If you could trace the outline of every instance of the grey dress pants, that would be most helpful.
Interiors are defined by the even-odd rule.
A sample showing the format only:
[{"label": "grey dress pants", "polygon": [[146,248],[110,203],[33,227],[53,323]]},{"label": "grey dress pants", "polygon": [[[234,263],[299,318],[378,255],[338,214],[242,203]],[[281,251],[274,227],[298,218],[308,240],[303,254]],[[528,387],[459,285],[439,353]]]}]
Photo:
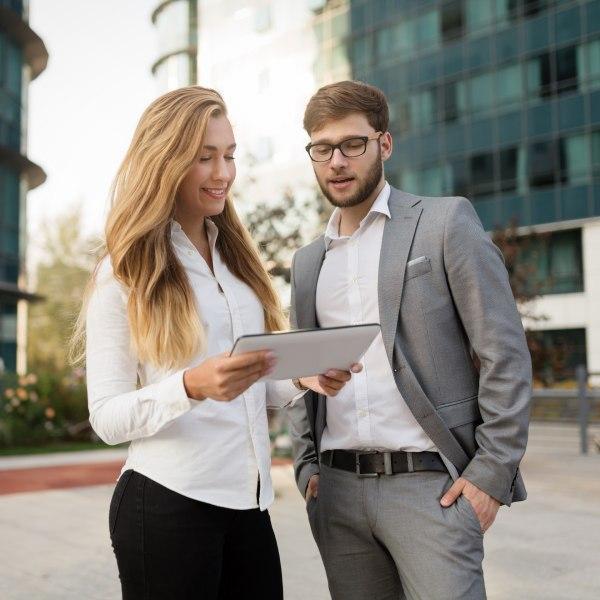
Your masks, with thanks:
[{"label": "grey dress pants", "polygon": [[450,507],[444,508],[438,503],[453,481],[448,473],[434,471],[403,473],[373,478],[359,478],[356,474],[321,465],[318,496],[309,500],[306,506],[312,531],[323,560],[333,600],[481,600],[486,598],[482,567],[483,553],[483,537],[477,517],[468,500],[462,496]]}]

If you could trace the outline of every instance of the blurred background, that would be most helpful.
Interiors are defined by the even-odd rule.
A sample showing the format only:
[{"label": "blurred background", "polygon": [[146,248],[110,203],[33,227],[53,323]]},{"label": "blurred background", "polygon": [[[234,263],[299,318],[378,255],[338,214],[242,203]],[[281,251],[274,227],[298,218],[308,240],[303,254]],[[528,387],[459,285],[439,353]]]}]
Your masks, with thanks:
[{"label": "blurred background", "polygon": [[[394,151],[385,169],[388,181],[406,191],[428,195],[464,195],[472,201],[483,223],[503,251],[529,339],[536,380],[535,418],[574,421],[581,417],[576,373],[593,385],[600,377],[600,314],[600,230],[600,0],[292,0],[50,1],[0,0],[0,354],[4,367],[4,387],[17,393],[15,376],[30,376],[18,393],[39,396],[51,419],[37,406],[30,420],[22,418],[31,405],[4,394],[0,422],[0,447],[53,439],[88,438],[83,370],[68,368],[66,344],[103,231],[109,187],[141,113],[155,96],[177,87],[196,84],[217,88],[226,99],[239,145],[236,196],[238,207],[258,244],[287,306],[290,259],[295,249],[317,236],[330,211],[316,191],[312,169],[303,148],[308,138],[301,125],[305,103],[320,85],[350,77],[379,86],[389,98]],[[592,397],[587,410],[590,419],[600,420],[599,406]]]},{"label": "blurred background", "polygon": [[[238,207],[259,246],[287,306],[289,302],[289,267],[294,250],[318,235],[331,210],[319,195],[304,147],[308,138],[301,125],[305,103],[321,84],[354,78],[380,87],[389,99],[394,150],[385,172],[390,183],[406,191],[426,195],[460,195],[470,198],[484,225],[503,252],[526,330],[534,367],[533,448],[538,448],[540,483],[549,452],[566,450],[569,460],[594,455],[600,450],[600,151],[600,0],[30,0],[0,0],[0,455],[23,457],[101,448],[87,421],[85,369],[68,366],[66,345],[103,233],[110,184],[143,109],[159,94],[189,84],[216,88],[225,98],[238,143],[238,176],[234,191]],[[578,463],[570,482],[596,494],[599,462]],[[283,418],[271,416],[274,455],[289,457],[289,440]],[[88,471],[78,483],[111,481],[115,473],[94,476]],[[28,490],[25,477],[4,493]],[[583,590],[570,596],[546,594],[543,598],[588,597]]]}]

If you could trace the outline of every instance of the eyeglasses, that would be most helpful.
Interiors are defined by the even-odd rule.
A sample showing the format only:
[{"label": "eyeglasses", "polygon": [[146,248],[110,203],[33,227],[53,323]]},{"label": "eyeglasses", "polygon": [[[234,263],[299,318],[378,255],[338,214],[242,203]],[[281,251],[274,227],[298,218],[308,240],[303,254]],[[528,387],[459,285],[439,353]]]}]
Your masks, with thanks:
[{"label": "eyeglasses", "polygon": [[317,143],[319,144],[308,144],[305,148],[313,162],[324,162],[328,161],[332,158],[334,150],[338,148],[344,157],[353,158],[363,155],[366,151],[368,141],[378,140],[384,133],[379,133],[378,137],[370,138],[367,136],[359,136],[346,139],[337,144]]}]

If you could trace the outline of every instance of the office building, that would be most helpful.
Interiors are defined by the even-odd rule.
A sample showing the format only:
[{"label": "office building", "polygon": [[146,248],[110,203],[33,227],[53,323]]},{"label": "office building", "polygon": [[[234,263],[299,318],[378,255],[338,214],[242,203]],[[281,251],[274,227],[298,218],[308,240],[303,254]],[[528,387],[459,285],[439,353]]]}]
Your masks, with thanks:
[{"label": "office building", "polygon": [[28,3],[21,0],[0,0],[0,356],[6,370],[23,372],[26,368],[26,357],[25,350],[27,302],[36,297],[26,291],[25,262],[26,230],[26,197],[28,191],[42,184],[46,177],[44,170],[27,158],[27,96],[28,86],[46,67],[48,56],[44,43],[28,25]]},{"label": "office building", "polygon": [[530,246],[530,255],[542,295],[534,304],[534,312],[547,319],[527,323],[548,345],[566,344],[572,364],[586,362],[590,370],[600,371],[600,100],[600,0],[330,0],[315,9],[316,32],[321,50],[317,68],[319,84],[339,80],[346,69],[352,78],[377,85],[386,93],[390,103],[394,153],[385,170],[390,182],[407,191],[425,195],[461,195],[470,198],[487,230],[505,227],[513,221],[522,233],[543,232]]}]

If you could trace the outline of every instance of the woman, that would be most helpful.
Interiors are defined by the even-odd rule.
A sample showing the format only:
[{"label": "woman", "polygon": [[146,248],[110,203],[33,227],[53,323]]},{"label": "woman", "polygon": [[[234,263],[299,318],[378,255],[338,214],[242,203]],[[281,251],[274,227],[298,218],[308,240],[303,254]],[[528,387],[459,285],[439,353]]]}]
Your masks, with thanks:
[{"label": "woman", "polygon": [[[286,405],[299,392],[291,382],[257,382],[272,371],[276,361],[269,351],[227,357],[235,339],[243,334],[284,329],[285,321],[276,294],[248,234],[238,218],[228,194],[235,177],[235,141],[222,98],[213,90],[190,86],[161,96],[145,110],[116,178],[106,230],[106,252],[96,269],[78,329],[85,330],[90,424],[108,445],[130,441],[128,457],[114,492],[109,512],[110,533],[125,599],[157,598],[196,599],[250,598],[279,599],[283,595],[278,551],[267,509],[273,500],[266,404]],[[351,374],[338,371],[300,380],[303,386],[334,396]]]}]

